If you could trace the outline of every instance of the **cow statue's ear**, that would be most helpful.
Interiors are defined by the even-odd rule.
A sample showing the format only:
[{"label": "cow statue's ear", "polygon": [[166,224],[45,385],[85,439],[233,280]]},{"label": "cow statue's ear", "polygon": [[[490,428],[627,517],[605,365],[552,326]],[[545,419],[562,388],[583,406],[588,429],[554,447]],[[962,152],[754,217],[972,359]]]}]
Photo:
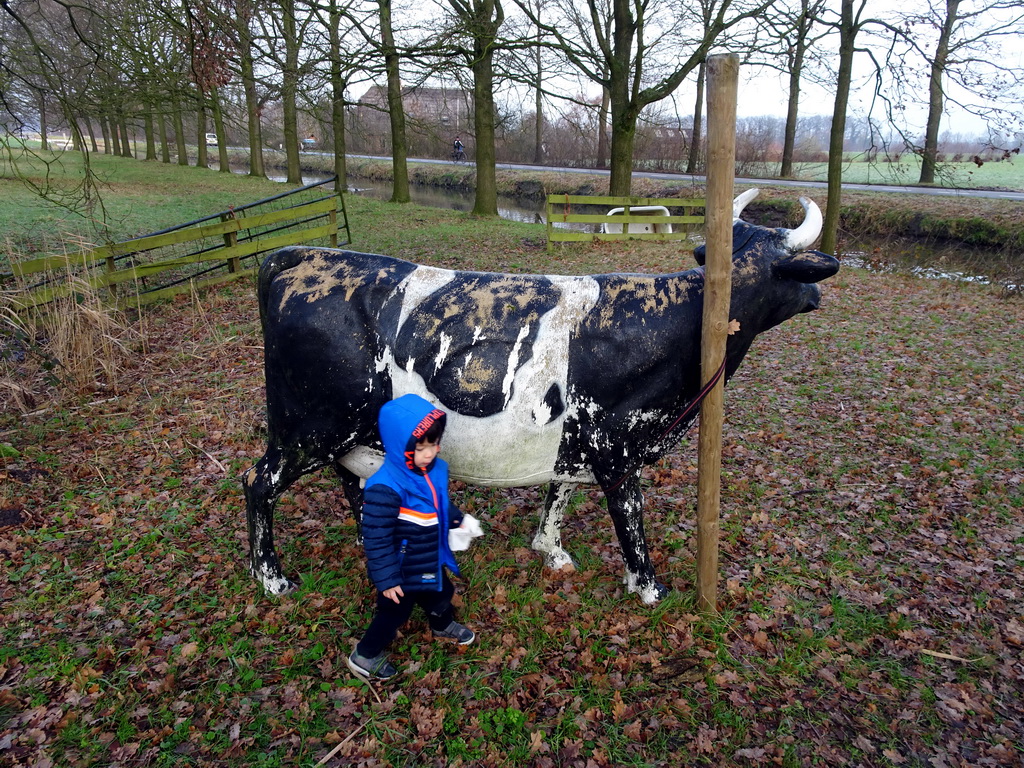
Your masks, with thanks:
[{"label": "cow statue's ear", "polygon": [[836,274],[840,267],[839,261],[834,257],[819,251],[809,250],[789,254],[777,260],[773,265],[773,270],[777,276],[796,280],[807,283],[815,283],[828,278]]},{"label": "cow statue's ear", "polygon": [[695,260],[699,266],[705,266],[706,260],[706,246],[702,244],[694,249],[693,254]]}]

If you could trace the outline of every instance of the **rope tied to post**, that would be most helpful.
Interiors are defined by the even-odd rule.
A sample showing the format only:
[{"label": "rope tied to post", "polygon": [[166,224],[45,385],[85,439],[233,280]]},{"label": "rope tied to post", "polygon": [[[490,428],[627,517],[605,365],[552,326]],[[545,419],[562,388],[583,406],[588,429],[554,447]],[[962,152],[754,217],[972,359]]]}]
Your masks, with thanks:
[{"label": "rope tied to post", "polygon": [[[701,404],[706,397],[715,387],[724,375],[727,361],[723,358],[722,362],[714,374],[705,384],[697,395],[668,427],[662,433],[656,442],[660,442],[666,437]],[[615,484],[605,490],[606,493],[613,491],[619,487],[630,474],[625,474]]]}]

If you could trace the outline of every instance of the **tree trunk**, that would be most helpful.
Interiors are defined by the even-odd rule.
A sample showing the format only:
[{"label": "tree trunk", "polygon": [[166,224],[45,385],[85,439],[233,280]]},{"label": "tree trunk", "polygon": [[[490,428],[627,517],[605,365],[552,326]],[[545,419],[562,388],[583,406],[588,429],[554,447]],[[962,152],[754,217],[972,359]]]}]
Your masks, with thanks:
[{"label": "tree trunk", "polygon": [[38,96],[39,125],[40,141],[41,150],[48,150],[48,125],[47,112],[44,93],[40,92]]},{"label": "tree trunk", "polygon": [[393,177],[393,191],[390,202],[399,203],[408,203],[410,199],[407,165],[407,145],[404,110],[399,68],[399,59],[394,39],[391,14],[391,0],[378,0],[381,25],[381,32],[387,78],[387,95],[389,111],[392,143]]},{"label": "tree trunk", "polygon": [[72,144],[72,150],[82,152],[85,148],[80,127],[75,119],[70,114],[67,118]]},{"label": "tree trunk", "polygon": [[247,121],[247,133],[250,161],[249,175],[263,177],[265,173],[259,99],[254,71],[252,35],[249,26],[249,18],[251,14],[251,6],[245,5],[245,13],[241,10],[243,6],[239,5],[239,11],[236,17],[239,45],[239,59],[240,73],[246,105]]},{"label": "tree trunk", "polygon": [[153,115],[153,110],[149,106],[144,114],[144,129],[146,141],[146,152],[145,161],[157,161],[155,129]]},{"label": "tree trunk", "polygon": [[345,107],[345,90],[347,84],[343,74],[340,25],[342,17],[337,3],[332,0],[329,10],[330,15],[328,24],[330,64],[329,68],[332,99],[331,118],[333,137],[334,170],[337,177],[336,190],[347,190],[346,143]]},{"label": "tree trunk", "polygon": [[939,132],[944,104],[943,86],[942,81],[949,54],[949,44],[957,18],[960,0],[946,0],[946,18],[936,48],[930,70],[929,89],[929,108],[926,123],[925,139],[922,156],[922,164],[919,183],[926,184],[934,184],[937,164]]},{"label": "tree trunk", "polygon": [[475,58],[472,68],[474,76],[474,127],[476,174],[476,188],[473,214],[487,216],[497,216],[495,129],[495,114],[493,92],[493,36],[477,37],[475,48]]},{"label": "tree trunk", "polygon": [[98,145],[95,133],[95,128],[92,119],[87,118],[85,122],[90,140],[91,150],[94,153],[98,153]]},{"label": "tree trunk", "polygon": [[[609,195],[614,196],[627,196],[631,194],[631,181],[636,125],[637,111],[629,96],[629,87],[626,69],[612,64],[609,81],[610,117],[611,129]],[[627,43],[623,50],[630,50]]]},{"label": "tree trunk", "polygon": [[105,115],[101,115],[99,119],[101,133],[104,146],[103,154],[108,155],[112,153],[112,143],[108,121]]},{"label": "tree trunk", "polygon": [[781,178],[792,178],[795,149],[795,141],[798,118],[799,106],[800,86],[804,53],[803,38],[797,41],[793,62],[790,70],[787,115],[784,133],[784,142],[780,172]]},{"label": "tree trunk", "polygon": [[209,168],[208,152],[205,135],[207,131],[207,123],[205,103],[205,94],[200,91],[198,95],[200,100],[197,112],[197,167]]},{"label": "tree trunk", "polygon": [[809,17],[809,0],[801,0],[801,13],[797,19],[791,58],[789,64],[789,88],[786,123],[784,130],[784,142],[780,172],[781,178],[791,178],[793,174],[793,166],[795,151],[795,141],[799,110],[800,85],[804,58],[806,53],[808,32],[811,21]]},{"label": "tree trunk", "polygon": [[598,136],[596,166],[598,168],[604,168],[608,167],[609,145],[608,125],[609,109],[609,92],[607,88],[602,88],[602,100],[598,116]]},{"label": "tree trunk", "polygon": [[610,162],[609,195],[614,196],[629,196],[631,192],[631,180],[634,144],[636,131],[636,119],[629,110],[616,110],[614,96],[612,102],[612,128]]},{"label": "tree trunk", "polygon": [[[543,80],[542,55],[541,41],[542,37],[541,31],[538,27],[537,34],[537,45],[535,49],[536,82],[535,93],[535,121],[534,154],[533,163],[539,165],[544,162],[543,138],[544,121],[543,110],[542,84]],[[539,19],[542,9],[542,0],[536,0],[536,12]]]},{"label": "tree trunk", "polygon": [[109,131],[111,155],[117,156],[121,156],[121,145],[119,131],[117,126],[117,122],[112,112],[108,114],[106,121]]},{"label": "tree trunk", "polygon": [[135,150],[128,124],[127,118],[122,112],[120,115],[120,125],[122,140],[122,156],[128,158],[135,158]]},{"label": "tree trunk", "polygon": [[301,185],[302,181],[299,151],[297,96],[299,73],[299,54],[302,41],[298,39],[294,0],[283,0],[282,7],[283,11],[282,26],[285,49],[285,61],[282,74],[282,92],[283,128],[287,168],[287,183]]},{"label": "tree trunk", "polygon": [[784,143],[781,164],[780,174],[782,178],[792,178],[795,149],[795,140],[798,116],[801,70],[801,65],[794,65],[790,73],[789,93],[787,109],[787,115],[784,133]]},{"label": "tree trunk", "polygon": [[614,0],[611,41],[614,54],[608,62],[608,72],[611,136],[609,194],[613,196],[630,196],[634,143],[636,131],[636,121],[639,111],[632,98],[630,83],[630,74],[639,79],[642,73],[631,69],[634,65],[632,48],[638,26],[632,16],[632,7],[628,0]]},{"label": "tree trunk", "polygon": [[830,137],[827,177],[828,196],[822,231],[821,251],[835,255],[837,250],[838,227],[841,204],[841,190],[846,116],[852,79],[853,58],[855,51],[854,46],[858,28],[854,21],[853,6],[854,0],[842,0],[839,49],[840,54],[834,106]]},{"label": "tree trunk", "polygon": [[223,173],[231,173],[224,122],[218,89],[215,85],[211,90],[210,96],[214,122],[215,130],[218,140],[218,149],[219,171]]},{"label": "tree trunk", "polygon": [[693,115],[693,123],[686,172],[690,174],[696,174],[701,166],[700,162],[702,142],[703,109],[705,94],[706,66],[703,62],[698,66],[697,83],[697,89]]},{"label": "tree trunk", "polygon": [[158,134],[161,147],[161,161],[165,164],[170,164],[170,149],[166,123],[166,116],[162,107],[157,113],[156,117],[157,121]]},{"label": "tree trunk", "polygon": [[172,122],[175,133],[175,137],[177,156],[177,165],[186,167],[189,163],[184,126],[184,122],[180,102],[175,100],[172,116]]}]

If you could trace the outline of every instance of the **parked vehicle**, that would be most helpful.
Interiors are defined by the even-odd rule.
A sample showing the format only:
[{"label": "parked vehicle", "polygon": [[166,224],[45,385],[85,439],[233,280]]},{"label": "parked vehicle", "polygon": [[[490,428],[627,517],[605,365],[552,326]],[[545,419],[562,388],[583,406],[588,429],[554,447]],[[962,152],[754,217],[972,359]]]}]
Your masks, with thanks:
[{"label": "parked vehicle", "polygon": [[206,133],[205,136],[206,145],[209,147],[214,147],[218,146],[218,139],[216,133]]}]

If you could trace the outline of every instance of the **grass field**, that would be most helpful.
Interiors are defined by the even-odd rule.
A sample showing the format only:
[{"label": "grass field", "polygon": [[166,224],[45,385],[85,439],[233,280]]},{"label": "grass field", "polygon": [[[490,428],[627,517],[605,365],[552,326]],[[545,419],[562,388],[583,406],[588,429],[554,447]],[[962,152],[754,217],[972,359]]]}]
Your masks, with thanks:
[{"label": "grass field", "polygon": [[98,243],[128,239],[282,192],[282,185],[268,180],[207,170],[93,154],[87,159],[99,183],[95,189],[83,187],[83,156],[73,151],[54,155],[48,163],[35,156],[25,155],[14,165],[0,155],[0,219],[5,222],[4,238],[9,250],[23,256],[57,253],[75,242]]},{"label": "grass field", "polygon": [[[980,166],[969,159],[940,163],[935,186],[968,189],[1024,190],[1024,163],[1019,156],[1013,156],[1009,159],[983,162]],[[852,155],[843,166],[843,181],[849,183],[896,185],[916,185],[920,176],[920,158],[907,152],[891,162],[875,161],[867,162],[862,155]],[[797,163],[794,168],[796,180],[825,181],[827,177],[827,163]],[[778,164],[772,164],[762,169],[768,177],[778,172]]]},{"label": "grass field", "polygon": [[[647,533],[658,575],[674,592],[652,609],[624,593],[618,548],[599,491],[580,492],[563,534],[577,571],[548,572],[529,547],[542,497],[538,489],[456,489],[456,502],[482,520],[488,535],[461,558],[460,614],[480,639],[466,649],[433,643],[417,617],[394,645],[398,681],[370,687],[350,676],[343,660],[370,617],[372,597],[343,493],[327,472],[305,478],[279,500],[277,546],[287,573],[303,581],[296,596],[267,598],[247,573],[245,523],[239,476],[263,453],[265,437],[262,353],[258,314],[251,284],[179,299],[123,319],[115,368],[72,392],[5,338],[0,391],[0,764],[14,766],[312,766],[337,748],[329,766],[647,766],[738,765],[1015,766],[1024,759],[1024,384],[1020,374],[1024,304],[989,287],[871,273],[847,266],[824,286],[823,310],[795,318],[761,337],[728,388],[722,494],[720,616],[700,618],[694,604],[696,451],[692,437],[644,473]],[[535,226],[352,198],[349,210],[357,247],[440,266],[527,272],[666,271],[690,265],[690,254],[654,244],[594,244],[546,252]],[[184,187],[131,185],[137,197],[124,210],[187,207],[208,176]],[[224,193],[235,200],[250,190],[248,179]]]}]

